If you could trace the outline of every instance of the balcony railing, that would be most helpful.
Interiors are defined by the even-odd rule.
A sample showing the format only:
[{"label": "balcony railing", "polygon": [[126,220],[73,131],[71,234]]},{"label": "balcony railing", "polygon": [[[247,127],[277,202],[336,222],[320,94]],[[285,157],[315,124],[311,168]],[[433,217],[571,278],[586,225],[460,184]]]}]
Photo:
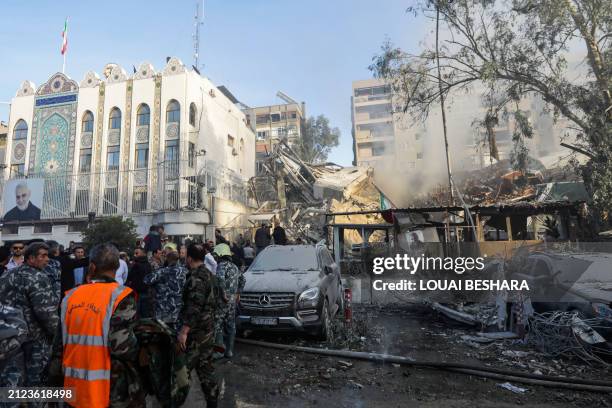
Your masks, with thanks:
[{"label": "balcony railing", "polygon": [[[41,219],[53,219],[85,217],[91,212],[101,215],[133,215],[166,211],[189,210],[203,210],[209,207],[209,193],[214,192],[217,197],[248,204],[246,182],[240,177],[229,172],[202,167],[197,171],[193,160],[173,160],[160,162],[156,167],[123,171],[111,170],[98,173],[58,174],[30,174],[26,176],[13,177],[9,179],[42,179],[42,197],[42,202],[31,202],[41,209]],[[2,169],[0,175],[0,190],[5,199],[11,199],[13,192],[3,191],[7,181],[8,169]],[[33,193],[31,197],[41,197],[40,193]]]}]

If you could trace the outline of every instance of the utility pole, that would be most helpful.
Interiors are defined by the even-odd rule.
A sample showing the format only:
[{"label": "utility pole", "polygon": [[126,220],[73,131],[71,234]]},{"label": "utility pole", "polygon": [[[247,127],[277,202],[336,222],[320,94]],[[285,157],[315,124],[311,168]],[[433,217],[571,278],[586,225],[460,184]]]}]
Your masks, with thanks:
[{"label": "utility pole", "polygon": [[194,65],[193,65],[196,69],[200,69],[199,61],[200,39],[200,28],[203,24],[203,9],[204,7],[203,0],[196,0],[196,9],[194,17],[194,27],[193,42],[194,52],[193,56],[194,60]]},{"label": "utility pole", "polygon": [[437,72],[440,97],[440,102],[442,118],[445,149],[449,188],[450,199],[449,206],[454,206],[454,199],[451,172],[451,166],[449,152],[449,148],[447,132],[447,128],[445,108],[445,100],[443,92],[441,74],[439,54],[439,23],[440,19],[439,2],[444,0],[436,0],[436,34],[435,38],[436,54]]}]

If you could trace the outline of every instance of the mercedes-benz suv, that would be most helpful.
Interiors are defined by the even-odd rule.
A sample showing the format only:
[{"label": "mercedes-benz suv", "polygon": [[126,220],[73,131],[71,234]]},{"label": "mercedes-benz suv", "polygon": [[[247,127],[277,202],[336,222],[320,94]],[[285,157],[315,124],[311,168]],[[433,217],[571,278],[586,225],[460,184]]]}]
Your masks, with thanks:
[{"label": "mercedes-benz suv", "polygon": [[302,331],[325,340],[330,332],[333,316],[343,309],[343,293],[339,269],[324,245],[296,245],[278,246],[274,245],[266,248],[259,254],[245,273],[246,284],[240,297],[238,323],[238,330],[242,332],[247,330],[286,331]]}]

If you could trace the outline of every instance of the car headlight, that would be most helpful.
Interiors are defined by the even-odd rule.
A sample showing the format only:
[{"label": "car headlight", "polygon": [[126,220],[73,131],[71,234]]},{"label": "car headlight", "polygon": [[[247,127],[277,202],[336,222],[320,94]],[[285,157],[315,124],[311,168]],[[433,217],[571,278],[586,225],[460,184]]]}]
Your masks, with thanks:
[{"label": "car headlight", "polygon": [[592,307],[596,315],[601,318],[606,319],[612,319],[612,310],[609,305],[607,305],[603,303],[592,303]]},{"label": "car headlight", "polygon": [[306,290],[301,293],[298,299],[298,303],[302,306],[311,307],[315,307],[318,301],[319,296],[320,292],[318,287],[314,287]]}]

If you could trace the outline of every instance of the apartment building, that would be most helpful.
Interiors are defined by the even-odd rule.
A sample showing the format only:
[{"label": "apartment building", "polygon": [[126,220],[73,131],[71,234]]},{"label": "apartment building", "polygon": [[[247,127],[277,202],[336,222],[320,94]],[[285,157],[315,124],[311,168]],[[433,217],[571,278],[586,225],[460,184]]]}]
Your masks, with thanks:
[{"label": "apartment building", "polygon": [[391,88],[379,79],[353,81],[352,88],[351,105],[353,145],[354,158],[353,164],[357,166],[374,166],[383,162],[387,164],[391,162],[409,168],[415,166],[417,160],[422,159],[422,141],[423,131],[420,126],[415,126],[402,120],[393,111]]},{"label": "apartment building", "polygon": [[247,119],[247,123],[254,130],[256,137],[256,174],[261,175],[263,170],[261,162],[271,152],[274,145],[278,143],[281,139],[286,138],[290,145],[295,143],[300,139],[306,117],[305,106],[304,102],[299,103],[279,92],[279,94],[287,103],[283,104],[263,106],[251,108],[246,106],[243,110]]}]

